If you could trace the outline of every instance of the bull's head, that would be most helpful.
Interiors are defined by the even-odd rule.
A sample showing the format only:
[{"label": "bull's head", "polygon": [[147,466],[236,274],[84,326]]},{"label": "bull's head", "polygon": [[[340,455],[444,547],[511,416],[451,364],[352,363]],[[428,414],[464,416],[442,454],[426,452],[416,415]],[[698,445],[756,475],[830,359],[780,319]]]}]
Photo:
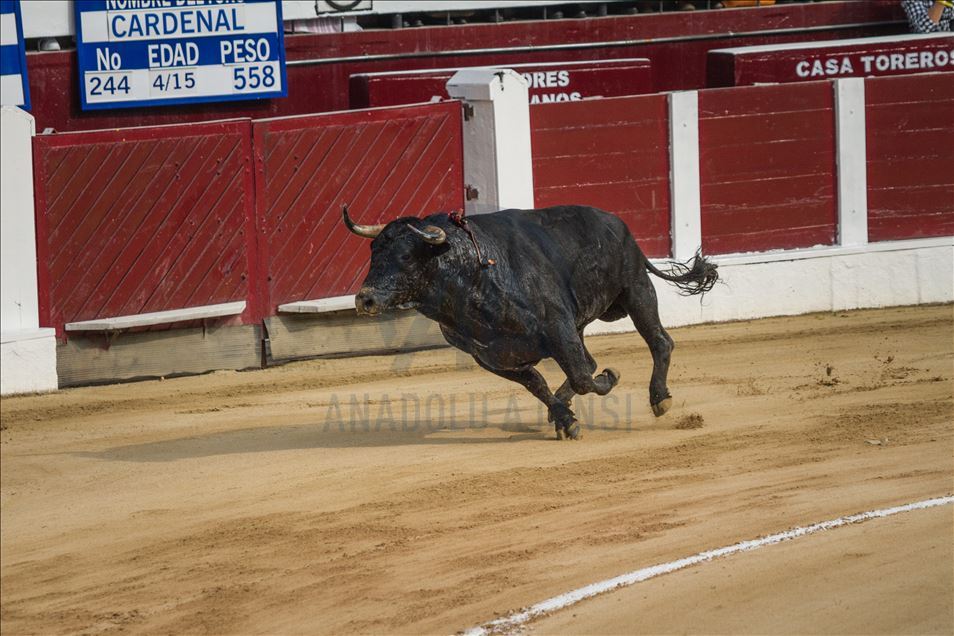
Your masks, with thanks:
[{"label": "bull's head", "polygon": [[385,310],[395,308],[403,309],[417,307],[428,290],[427,273],[433,259],[447,250],[445,230],[433,225],[422,225],[421,220],[411,217],[398,219],[387,224],[375,225],[361,225],[353,223],[348,215],[347,205],[342,210],[344,222],[351,232],[365,238],[373,239],[369,273],[355,299],[356,309],[359,314],[375,315]]}]

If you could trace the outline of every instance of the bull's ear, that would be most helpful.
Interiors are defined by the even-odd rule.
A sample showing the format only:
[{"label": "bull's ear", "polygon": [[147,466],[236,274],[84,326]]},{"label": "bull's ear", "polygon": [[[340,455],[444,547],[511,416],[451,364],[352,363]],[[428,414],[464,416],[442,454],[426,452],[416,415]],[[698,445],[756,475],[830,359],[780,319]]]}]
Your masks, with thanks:
[{"label": "bull's ear", "polygon": [[446,240],[446,234],[443,229],[430,225],[426,226],[423,230],[417,228],[411,224],[407,224],[407,227],[414,233],[428,243],[434,245],[438,245],[443,244]]}]

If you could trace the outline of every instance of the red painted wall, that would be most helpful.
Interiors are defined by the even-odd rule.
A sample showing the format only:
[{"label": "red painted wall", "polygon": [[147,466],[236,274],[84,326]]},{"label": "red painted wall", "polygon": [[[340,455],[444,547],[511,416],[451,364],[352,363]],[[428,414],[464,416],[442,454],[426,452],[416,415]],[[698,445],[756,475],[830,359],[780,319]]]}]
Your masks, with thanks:
[{"label": "red painted wall", "polygon": [[867,128],[869,240],[876,241],[954,235],[954,126],[951,119],[954,112],[954,73],[939,73],[930,75],[905,76],[867,79],[865,83]]},{"label": "red painted wall", "polygon": [[874,40],[837,40],[824,43],[815,43],[810,47],[794,49],[757,50],[733,49],[724,51],[714,50],[708,53],[708,87],[752,85],[762,83],[797,82],[854,77],[881,76],[954,70],[954,35],[946,33],[932,36],[907,34]]},{"label": "red painted wall", "polygon": [[830,82],[706,90],[699,93],[700,166],[703,250],[712,254],[798,248],[833,244],[836,239],[836,189],[833,90]]},{"label": "red painted wall", "polygon": [[748,31],[764,31],[904,21],[895,31],[908,31],[903,11],[896,0],[861,0],[839,1],[827,0],[819,3],[779,4],[767,7],[685,12],[678,11],[598,18],[513,22],[384,30],[370,30],[350,33],[290,36],[285,39],[288,60],[331,58],[359,55],[401,54],[409,57],[428,57],[434,53],[487,48],[516,47],[535,47],[571,43],[642,41],[678,36],[719,36]]},{"label": "red painted wall", "polygon": [[[320,35],[290,35],[285,38],[288,61],[315,60],[310,66],[288,66],[289,97],[281,99],[241,102],[84,112],[80,111],[75,51],[28,54],[30,84],[38,130],[50,127],[60,131],[178,123],[240,116],[262,118],[348,109],[348,80],[353,74],[423,68],[648,57],[653,64],[656,90],[702,88],[706,79],[706,54],[709,49],[754,44],[853,37],[906,32],[898,2],[882,0],[862,2],[830,2],[728,10],[685,12],[571,20],[421,28]],[[568,43],[579,44],[581,48],[542,51],[540,47]],[[488,48],[511,49],[505,52],[479,53]],[[775,29],[796,30],[792,33],[770,33]]]},{"label": "red painted wall", "polygon": [[[654,92],[652,70],[649,60],[640,58],[627,60],[610,60],[594,62],[561,62],[510,66],[516,71],[522,74],[529,84],[528,93],[531,104],[577,101],[587,98],[644,94]],[[429,70],[419,69],[405,72],[358,74],[349,79],[350,108],[363,108],[429,102],[435,98],[448,99],[446,84],[459,69]]]},{"label": "red painted wall", "polygon": [[354,293],[367,271],[370,242],[350,234],[341,222],[340,203],[350,203],[352,216],[361,223],[376,223],[402,217],[463,208],[461,103],[445,103],[258,121],[243,120],[36,136],[34,158],[41,323],[64,335],[65,323],[245,300],[248,309],[232,322],[253,323],[273,313],[279,303]]},{"label": "red painted wall", "polygon": [[389,221],[400,216],[416,216],[463,208],[461,103],[454,102],[259,121],[254,124],[256,167],[257,209],[262,231],[262,270],[268,274],[264,290],[270,315],[280,303],[338,296],[356,292],[367,273],[371,242],[351,234],[341,222],[341,204],[348,203],[352,218],[359,223],[371,224]]},{"label": "red painted wall", "polygon": [[40,324],[55,327],[62,336],[64,323],[242,300],[249,300],[242,322],[253,322],[261,313],[249,282],[257,277],[250,123],[247,119],[203,124],[38,136],[34,139],[40,318]]},{"label": "red painted wall", "polygon": [[615,213],[624,219],[645,253],[653,258],[671,254],[668,131],[667,99],[665,95],[648,95],[531,106],[531,125],[535,202],[537,207],[565,204],[591,205]]}]

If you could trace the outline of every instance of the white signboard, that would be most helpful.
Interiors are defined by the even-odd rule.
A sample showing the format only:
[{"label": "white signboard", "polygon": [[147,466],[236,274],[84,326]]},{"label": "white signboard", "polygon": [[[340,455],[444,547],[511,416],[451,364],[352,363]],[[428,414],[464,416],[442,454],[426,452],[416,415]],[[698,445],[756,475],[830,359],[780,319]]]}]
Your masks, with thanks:
[{"label": "white signboard", "polygon": [[82,105],[84,109],[93,109],[279,97],[287,96],[281,3],[274,0],[76,0],[77,43]]}]

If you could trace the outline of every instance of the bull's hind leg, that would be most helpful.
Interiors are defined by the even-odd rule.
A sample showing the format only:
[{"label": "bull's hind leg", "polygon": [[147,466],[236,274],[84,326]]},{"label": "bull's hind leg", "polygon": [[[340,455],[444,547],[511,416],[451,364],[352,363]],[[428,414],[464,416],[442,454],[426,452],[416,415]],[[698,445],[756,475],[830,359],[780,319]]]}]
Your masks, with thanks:
[{"label": "bull's hind leg", "polygon": [[658,417],[666,413],[671,406],[672,399],[667,386],[667,379],[671,354],[675,344],[663,327],[659,318],[656,293],[645,269],[636,276],[635,281],[623,293],[621,299],[624,307],[632,319],[638,331],[647,343],[653,357],[653,370],[649,388],[650,403],[654,414]]},{"label": "bull's hind leg", "polygon": [[558,439],[579,439],[581,435],[580,428],[568,406],[554,396],[542,375],[534,368],[530,366],[514,370],[492,368],[476,357],[475,358],[479,366],[501,377],[518,383],[523,386],[548,407],[548,419],[555,424]]}]

